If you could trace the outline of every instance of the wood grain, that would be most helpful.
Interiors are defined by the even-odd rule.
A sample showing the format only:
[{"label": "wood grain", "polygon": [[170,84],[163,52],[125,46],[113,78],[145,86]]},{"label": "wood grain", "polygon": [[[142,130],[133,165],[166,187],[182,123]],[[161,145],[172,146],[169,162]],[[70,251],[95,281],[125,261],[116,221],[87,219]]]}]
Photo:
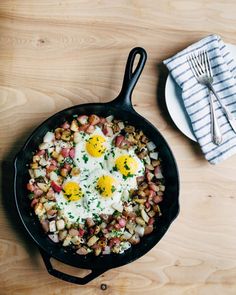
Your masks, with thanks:
[{"label": "wood grain", "polygon": [[[216,166],[209,165],[204,159],[197,145],[189,141],[176,129],[165,110],[164,103],[164,85],[166,70],[160,65],[161,61],[195,41],[211,33],[219,33],[225,41],[236,44],[235,14],[236,8],[236,1],[184,0],[116,0],[87,1],[83,0],[0,0],[0,149],[1,171],[0,236],[0,295],[59,294],[169,294],[236,294],[236,156]],[[13,205],[12,182],[12,159],[33,129],[48,116],[66,107],[85,102],[109,101],[116,96],[120,89],[125,63],[129,50],[135,46],[142,46],[148,51],[148,62],[133,95],[133,103],[136,110],[157,126],[166,138],[176,157],[179,166],[181,182],[180,204],[181,208],[180,215],[157,246],[142,258],[128,265],[109,271],[85,286],[78,286],[60,281],[48,275],[37,249],[23,230]],[[73,274],[82,274],[80,270],[70,269]],[[107,290],[101,291],[100,284],[106,284]]]}]

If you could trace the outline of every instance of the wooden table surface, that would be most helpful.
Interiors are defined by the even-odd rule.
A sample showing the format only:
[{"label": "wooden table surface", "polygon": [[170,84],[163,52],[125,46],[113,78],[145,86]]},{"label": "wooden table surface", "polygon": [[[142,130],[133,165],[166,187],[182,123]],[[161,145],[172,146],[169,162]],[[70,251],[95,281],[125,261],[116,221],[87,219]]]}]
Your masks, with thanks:
[{"label": "wooden table surface", "polygon": [[[169,118],[164,106],[164,85],[167,72],[161,64],[162,60],[172,55],[186,46],[211,33],[219,33],[225,42],[236,44],[236,1],[218,0],[179,1],[173,0],[109,0],[94,1],[84,0],[0,0],[0,150],[1,172],[0,227],[0,295],[57,294],[175,294],[236,294],[236,155],[216,166],[212,166],[205,161],[197,144],[192,142],[180,133]],[[181,186],[180,200],[181,210],[179,216],[159,244],[142,258],[128,265],[109,271],[85,286],[74,285],[58,280],[48,274],[37,249],[22,228],[13,204],[12,185],[12,159],[33,129],[46,118],[56,112],[72,105],[87,102],[109,101],[118,94],[123,76],[124,67],[128,53],[133,46],[142,46],[148,51],[148,61],[133,96],[133,103],[137,111],[158,127],[169,143],[177,160],[180,172]],[[55,263],[59,267],[67,270],[74,274],[83,274],[77,270]],[[105,284],[106,290],[101,290],[101,284]]]}]

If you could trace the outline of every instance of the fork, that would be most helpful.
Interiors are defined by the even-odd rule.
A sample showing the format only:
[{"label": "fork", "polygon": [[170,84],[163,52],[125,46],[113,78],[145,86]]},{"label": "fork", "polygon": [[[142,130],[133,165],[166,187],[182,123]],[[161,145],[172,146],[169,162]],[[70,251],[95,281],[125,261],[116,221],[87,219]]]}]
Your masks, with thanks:
[{"label": "fork", "polygon": [[219,96],[213,87],[213,81],[214,81],[211,67],[210,62],[207,51],[203,50],[198,52],[198,56],[196,53],[192,53],[191,55],[187,57],[188,62],[193,73],[195,77],[199,83],[206,86],[214,95],[217,99],[220,105],[234,132],[236,132],[236,121],[234,117],[230,111],[228,109],[222,102]]},{"label": "fork", "polygon": [[[212,77],[212,73],[211,70],[212,69],[207,66],[207,56],[202,54],[200,51],[198,54],[199,55],[193,54],[187,57],[188,62],[193,73],[199,83],[203,84],[202,81],[202,77],[206,78],[206,76]],[[222,136],[218,122],[214,106],[213,98],[212,97],[210,89],[209,92],[209,99],[210,107],[211,127],[211,135],[213,143],[217,145],[220,145],[222,141]]]}]

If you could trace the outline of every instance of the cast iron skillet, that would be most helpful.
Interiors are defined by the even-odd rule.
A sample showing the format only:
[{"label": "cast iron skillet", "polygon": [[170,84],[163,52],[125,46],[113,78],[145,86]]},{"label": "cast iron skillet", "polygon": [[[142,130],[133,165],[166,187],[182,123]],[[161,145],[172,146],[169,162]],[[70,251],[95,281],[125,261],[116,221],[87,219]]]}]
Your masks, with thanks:
[{"label": "cast iron skillet", "polygon": [[[132,92],[145,64],[147,56],[146,51],[142,48],[137,47],[131,50],[128,58],[124,76],[123,85],[120,93],[117,98],[108,103],[93,103],[78,105],[68,108],[57,113],[46,120],[32,133],[16,157],[14,165],[15,166],[14,187],[15,200],[20,218],[29,234],[38,246],[47,269],[50,274],[63,280],[78,284],[85,284],[109,269],[121,266],[131,262],[137,259],[146,253],[154,246],[155,246],[165,233],[172,222],[178,214],[179,208],[178,198],[179,192],[179,181],[178,172],[175,160],[169,147],[164,138],[154,126],[141,116],[132,108],[131,97]],[[113,254],[96,257],[94,255],[80,256],[54,243],[44,234],[40,224],[30,207],[27,195],[26,184],[29,178],[26,165],[30,162],[33,153],[37,148],[43,137],[46,132],[54,129],[65,121],[71,119],[73,115],[88,114],[93,114],[93,113],[104,117],[112,115],[122,120],[126,121],[143,130],[148,137],[157,145],[162,163],[163,174],[165,178],[166,188],[164,199],[160,204],[162,212],[162,216],[158,219],[156,227],[151,235],[143,237],[141,241],[138,245],[133,246],[123,254]],[[91,270],[91,273],[82,278],[72,276],[54,269],[50,261],[52,257],[64,263],[72,266]],[[137,55],[139,55],[139,61],[133,72],[134,61]]]}]

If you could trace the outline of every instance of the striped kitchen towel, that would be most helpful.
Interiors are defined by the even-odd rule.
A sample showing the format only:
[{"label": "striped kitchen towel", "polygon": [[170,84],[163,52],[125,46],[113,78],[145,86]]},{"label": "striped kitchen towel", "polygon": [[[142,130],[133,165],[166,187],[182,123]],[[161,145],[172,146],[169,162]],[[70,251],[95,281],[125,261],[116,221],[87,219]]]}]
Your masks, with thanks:
[{"label": "striped kitchen towel", "polygon": [[164,63],[168,68],[171,74],[177,83],[182,89],[182,97],[185,107],[190,119],[194,133],[205,157],[211,164],[215,164],[223,160],[236,153],[236,135],[229,124],[220,106],[216,100],[214,100],[216,112],[223,137],[223,141],[221,145],[217,146],[212,142],[210,129],[211,123],[210,117],[209,96],[209,92],[206,86],[199,84],[193,74],[190,68],[186,58],[188,54],[194,51],[205,50],[208,52],[214,78],[214,88],[218,93],[223,102],[236,118],[236,65],[227,47],[218,35],[210,35],[185,49],[172,57],[164,61]]}]

